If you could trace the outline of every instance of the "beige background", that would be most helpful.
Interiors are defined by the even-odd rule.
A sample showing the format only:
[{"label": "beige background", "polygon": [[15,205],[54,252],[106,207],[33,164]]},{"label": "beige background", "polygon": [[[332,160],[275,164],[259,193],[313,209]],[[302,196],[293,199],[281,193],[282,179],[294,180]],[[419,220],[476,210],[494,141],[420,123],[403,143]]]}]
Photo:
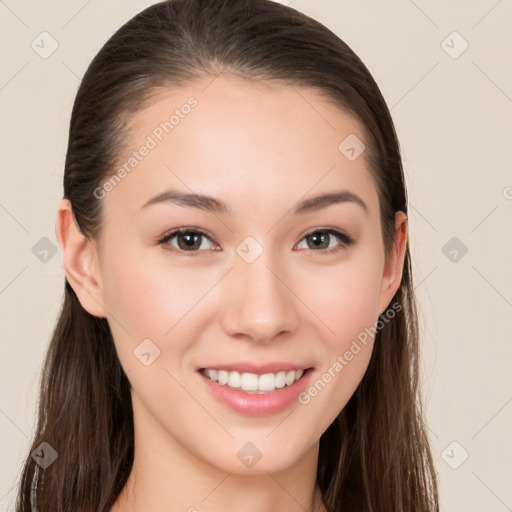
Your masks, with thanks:
[{"label": "beige background", "polygon": [[[442,511],[512,511],[511,463],[512,455],[512,340],[512,143],[512,68],[511,2],[506,0],[458,1],[407,1],[285,0],[290,5],[324,23],[349,44],[372,72],[391,110],[401,142],[410,198],[410,233],[422,322],[423,376],[428,425],[440,480]],[[148,0],[84,0],[56,1],[0,0],[0,32],[2,36],[2,64],[0,68],[1,160],[0,219],[2,230],[2,263],[0,267],[0,303],[2,318],[0,385],[0,510],[13,510],[14,485],[34,427],[36,400],[42,360],[62,297],[64,274],[59,253],[42,256],[39,244],[57,245],[54,230],[56,209],[62,193],[62,176],[70,111],[79,80],[98,49],[122,23],[153,2]],[[46,60],[32,49],[44,36],[46,49],[51,49],[51,36],[59,46]]]}]

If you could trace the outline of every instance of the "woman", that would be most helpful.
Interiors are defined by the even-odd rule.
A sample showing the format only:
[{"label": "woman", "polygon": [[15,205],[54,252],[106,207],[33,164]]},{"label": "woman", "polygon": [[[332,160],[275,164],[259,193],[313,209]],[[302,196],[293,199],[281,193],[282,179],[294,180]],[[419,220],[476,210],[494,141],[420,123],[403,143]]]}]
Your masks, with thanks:
[{"label": "woman", "polygon": [[353,51],[326,27],[291,8],[265,0],[171,0],[148,7],[120,28],[95,56],[82,81],[73,108],[64,177],[64,197],[59,207],[56,228],[66,274],[64,302],[45,362],[36,435],[22,472],[17,511],[105,511],[244,510],[424,512],[438,510],[436,476],[423,422],[418,382],[418,334],[407,231],[407,199],[398,141],[387,106],[370,73]]}]

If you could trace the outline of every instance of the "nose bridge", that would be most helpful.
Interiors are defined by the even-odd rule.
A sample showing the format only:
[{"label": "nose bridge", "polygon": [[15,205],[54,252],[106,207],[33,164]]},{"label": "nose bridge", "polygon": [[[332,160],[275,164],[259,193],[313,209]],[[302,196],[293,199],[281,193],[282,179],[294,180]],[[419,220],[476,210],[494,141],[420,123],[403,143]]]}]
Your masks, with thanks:
[{"label": "nose bridge", "polygon": [[224,328],[229,335],[245,335],[256,341],[262,342],[269,341],[279,334],[295,330],[299,319],[293,294],[286,284],[286,277],[283,270],[284,266],[277,264],[272,256],[272,250],[263,250],[260,255],[251,261],[242,250],[248,247],[254,252],[254,246],[242,244],[236,251],[241,251],[236,257],[234,269],[230,272],[227,303],[227,308],[223,317]]}]

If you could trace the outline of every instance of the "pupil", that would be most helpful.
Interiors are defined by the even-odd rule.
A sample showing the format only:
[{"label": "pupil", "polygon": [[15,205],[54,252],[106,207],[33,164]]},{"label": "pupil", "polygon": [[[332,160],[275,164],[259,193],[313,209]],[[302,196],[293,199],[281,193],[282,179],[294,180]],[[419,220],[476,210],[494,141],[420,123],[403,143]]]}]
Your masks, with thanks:
[{"label": "pupil", "polygon": [[194,246],[194,244],[201,235],[187,234],[183,234],[182,237],[186,240],[185,245],[188,248],[190,248]]},{"label": "pupil", "polygon": [[[324,232],[314,233],[316,234],[309,235],[310,240],[312,240],[315,247],[319,247],[319,245],[325,245],[328,234]],[[182,234],[181,237],[185,240],[185,247],[189,248],[194,247],[198,240],[202,235],[197,234],[193,234],[187,233],[189,234]]]},{"label": "pupil", "polygon": [[327,236],[327,233],[323,233],[323,231],[321,235],[317,234],[310,235],[313,240],[314,238],[315,242],[315,246],[318,247],[318,243],[317,245],[316,242],[319,238],[323,240],[320,240],[320,244],[324,243]]}]

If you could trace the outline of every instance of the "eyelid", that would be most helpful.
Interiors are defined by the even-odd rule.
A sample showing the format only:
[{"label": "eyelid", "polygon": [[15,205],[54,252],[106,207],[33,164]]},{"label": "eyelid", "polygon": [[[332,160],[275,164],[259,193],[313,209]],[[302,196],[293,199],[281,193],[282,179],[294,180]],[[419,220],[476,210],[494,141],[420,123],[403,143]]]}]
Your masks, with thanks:
[{"label": "eyelid", "polygon": [[[162,236],[158,238],[158,244],[165,245],[171,239],[180,234],[187,233],[194,233],[199,234],[213,243],[215,243],[212,237],[203,229],[192,226],[183,227],[172,229]],[[198,254],[204,251],[184,251],[174,247],[173,246],[164,247],[171,252],[176,252],[187,253],[191,256]]]},{"label": "eyelid", "polygon": [[302,236],[301,240],[307,236],[312,234],[318,232],[328,233],[338,237],[345,243],[350,244],[356,242],[356,239],[352,236],[348,234],[345,230],[338,228],[326,226],[323,227],[321,226],[319,227],[315,227],[308,231]]},{"label": "eyelid", "polygon": [[304,234],[300,240],[299,243],[308,236],[315,233],[327,233],[337,238],[342,242],[334,247],[321,250],[308,249],[307,251],[311,257],[316,253],[320,256],[326,256],[338,253],[340,251],[347,248],[355,243],[357,240],[342,229],[331,227],[315,227]]},{"label": "eyelid", "polygon": [[[342,242],[335,247],[321,250],[308,249],[308,251],[322,255],[330,254],[349,246],[355,243],[357,240],[342,229],[331,227],[323,227],[314,227],[303,234],[298,243],[305,239],[309,235],[319,232],[329,234],[339,239]],[[213,238],[205,231],[203,229],[191,226],[176,228],[168,232],[158,239],[158,244],[167,245],[165,249],[171,252],[185,253],[188,256],[194,256],[205,251],[199,250],[189,251],[185,251],[168,245],[167,242],[171,239],[180,234],[187,233],[194,233],[199,234],[213,243],[215,243]]]}]

